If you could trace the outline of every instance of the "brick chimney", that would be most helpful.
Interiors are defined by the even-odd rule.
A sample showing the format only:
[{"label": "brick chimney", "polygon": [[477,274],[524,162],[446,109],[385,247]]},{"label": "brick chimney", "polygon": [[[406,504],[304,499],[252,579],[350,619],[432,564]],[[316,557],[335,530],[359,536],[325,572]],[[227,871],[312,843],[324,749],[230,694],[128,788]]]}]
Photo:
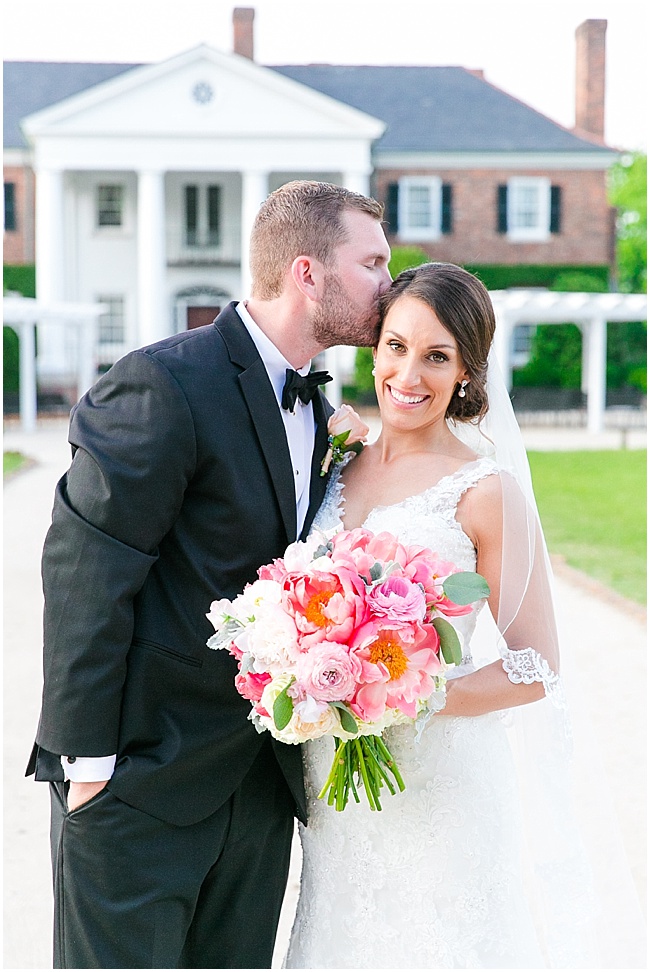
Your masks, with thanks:
[{"label": "brick chimney", "polygon": [[575,128],[604,142],[605,77],[606,49],[605,40],[607,21],[591,19],[583,22],[576,30],[576,87],[575,110]]},{"label": "brick chimney", "polygon": [[253,24],[255,13],[254,8],[248,7],[236,7],[233,11],[233,52],[254,61],[254,51]]}]

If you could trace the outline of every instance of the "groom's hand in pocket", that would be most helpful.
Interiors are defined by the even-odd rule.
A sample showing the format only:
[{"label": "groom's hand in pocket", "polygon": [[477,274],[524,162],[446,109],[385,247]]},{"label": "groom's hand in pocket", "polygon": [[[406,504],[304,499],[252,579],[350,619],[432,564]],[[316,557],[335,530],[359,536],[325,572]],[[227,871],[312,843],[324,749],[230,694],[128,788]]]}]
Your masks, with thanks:
[{"label": "groom's hand in pocket", "polygon": [[103,781],[89,782],[69,782],[69,789],[67,797],[68,811],[71,812],[88,802],[103,789],[106,787],[108,780]]}]

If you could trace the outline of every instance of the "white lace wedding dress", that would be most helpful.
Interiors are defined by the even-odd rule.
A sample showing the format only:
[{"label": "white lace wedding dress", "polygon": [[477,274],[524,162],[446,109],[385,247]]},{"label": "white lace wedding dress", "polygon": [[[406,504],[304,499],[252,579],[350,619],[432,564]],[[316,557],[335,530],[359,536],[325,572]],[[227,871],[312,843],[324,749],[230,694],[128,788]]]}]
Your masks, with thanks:
[{"label": "white lace wedding dress", "polygon": [[[300,896],[285,967],[353,969],[472,968],[546,968],[522,884],[518,795],[510,746],[502,712],[477,717],[432,716],[416,742],[416,727],[405,725],[389,729],[384,736],[405,778],[406,792],[392,796],[386,790],[381,812],[371,812],[365,802],[349,804],[341,814],[316,797],[329,771],[334,750],[332,738],[322,738],[303,747],[310,826],[301,828],[303,863]],[[476,569],[476,551],[455,516],[462,493],[498,470],[491,460],[482,458],[468,464],[433,487],[398,504],[372,510],[363,526],[376,533],[388,530],[406,544],[426,545],[464,570]],[[341,522],[342,487],[335,474],[315,525],[327,530]],[[473,668],[471,643],[479,611],[453,620],[464,648],[461,674]]]}]

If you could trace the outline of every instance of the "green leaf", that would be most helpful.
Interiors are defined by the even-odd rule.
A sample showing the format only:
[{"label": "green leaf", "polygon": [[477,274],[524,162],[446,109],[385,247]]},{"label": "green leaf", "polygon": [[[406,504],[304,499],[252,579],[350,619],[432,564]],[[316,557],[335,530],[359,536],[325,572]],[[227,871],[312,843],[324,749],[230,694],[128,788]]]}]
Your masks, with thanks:
[{"label": "green leaf", "polygon": [[460,643],[458,636],[453,626],[445,618],[437,617],[432,623],[438,634],[440,639],[440,647],[443,658],[447,664],[452,664],[459,665],[462,659],[462,655]]},{"label": "green leaf", "polygon": [[450,575],[443,583],[443,591],[450,601],[458,605],[464,606],[489,596],[491,590],[484,578],[476,572],[458,572]]},{"label": "green leaf", "polygon": [[340,448],[344,446],[350,434],[351,430],[347,430],[332,437],[332,446],[335,448]]},{"label": "green leaf", "polygon": [[338,710],[342,728],[349,734],[356,734],[358,731],[358,727],[357,722],[344,703],[338,702],[330,702],[330,705]]},{"label": "green leaf", "polygon": [[279,693],[273,704],[273,717],[276,728],[281,731],[288,725],[291,720],[293,712],[293,702],[287,693],[288,686]]}]

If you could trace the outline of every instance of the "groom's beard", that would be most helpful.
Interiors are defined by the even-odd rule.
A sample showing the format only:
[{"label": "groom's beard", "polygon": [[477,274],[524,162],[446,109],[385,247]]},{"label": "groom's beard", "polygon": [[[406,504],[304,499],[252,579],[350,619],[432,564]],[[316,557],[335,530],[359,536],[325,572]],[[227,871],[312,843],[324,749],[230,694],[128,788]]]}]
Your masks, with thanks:
[{"label": "groom's beard", "polygon": [[337,345],[349,345],[359,347],[367,347],[376,345],[379,334],[379,321],[378,298],[371,307],[359,308],[345,290],[336,274],[328,273],[325,278],[325,290],[323,299],[316,309],[312,323],[313,335],[317,343],[325,348]]}]

